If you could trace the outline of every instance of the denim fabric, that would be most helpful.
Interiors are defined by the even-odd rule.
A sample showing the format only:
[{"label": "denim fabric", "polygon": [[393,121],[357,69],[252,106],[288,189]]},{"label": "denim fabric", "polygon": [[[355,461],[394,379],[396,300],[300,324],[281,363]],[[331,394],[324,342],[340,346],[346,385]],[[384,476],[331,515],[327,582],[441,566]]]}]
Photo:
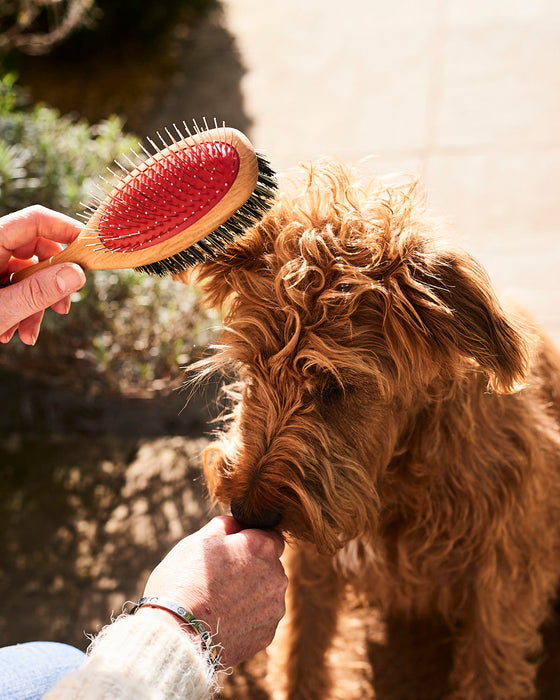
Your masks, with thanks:
[{"label": "denim fabric", "polygon": [[85,654],[77,649],[65,644],[50,642],[31,642],[24,644],[0,648],[0,700],[38,700],[63,676],[79,668],[85,660]]}]

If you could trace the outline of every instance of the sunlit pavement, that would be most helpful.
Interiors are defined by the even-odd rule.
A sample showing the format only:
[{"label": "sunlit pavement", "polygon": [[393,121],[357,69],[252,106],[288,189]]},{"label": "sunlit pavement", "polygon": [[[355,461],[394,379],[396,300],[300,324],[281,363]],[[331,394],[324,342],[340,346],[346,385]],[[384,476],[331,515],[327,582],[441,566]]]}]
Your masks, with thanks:
[{"label": "sunlit pavement", "polygon": [[320,155],[334,155],[352,163],[372,155],[376,157],[367,165],[373,173],[404,171],[420,174],[427,186],[430,207],[447,218],[457,239],[484,264],[501,290],[524,304],[560,343],[560,4],[555,0],[349,0],[227,0],[223,23],[234,39],[243,73],[239,86],[251,137],[281,171]]}]

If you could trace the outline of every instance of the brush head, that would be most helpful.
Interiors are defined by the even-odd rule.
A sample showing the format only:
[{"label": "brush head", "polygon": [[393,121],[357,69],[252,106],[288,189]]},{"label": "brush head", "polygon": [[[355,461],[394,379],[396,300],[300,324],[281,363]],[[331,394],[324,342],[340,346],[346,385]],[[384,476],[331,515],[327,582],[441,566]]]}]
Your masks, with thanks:
[{"label": "brush head", "polygon": [[150,140],[154,153],[143,150],[148,159],[135,163],[128,158],[133,167],[132,171],[117,163],[125,175],[89,207],[89,218],[84,231],[92,240],[96,253],[105,252],[119,258],[123,256],[139,261],[125,266],[113,261],[106,267],[133,267],[139,271],[160,275],[180,272],[191,266],[224,252],[228,243],[258,221],[271,205],[277,188],[275,174],[264,156],[257,154],[244,136],[235,130],[224,127],[197,131],[185,138],[175,126],[179,140],[175,140],[167,130],[171,143],[160,137],[164,148],[159,148]]},{"label": "brush head", "polygon": [[176,254],[155,262],[134,268],[139,271],[162,276],[180,272],[199,263],[225,252],[227,245],[259,221],[270,208],[278,187],[275,173],[264,155],[256,153],[258,168],[257,182],[251,195],[230,217],[202,239],[187,248]]}]

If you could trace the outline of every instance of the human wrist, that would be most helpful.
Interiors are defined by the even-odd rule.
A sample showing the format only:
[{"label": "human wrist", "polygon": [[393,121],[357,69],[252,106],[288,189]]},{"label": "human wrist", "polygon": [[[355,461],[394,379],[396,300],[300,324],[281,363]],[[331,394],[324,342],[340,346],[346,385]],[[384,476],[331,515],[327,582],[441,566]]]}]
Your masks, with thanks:
[{"label": "human wrist", "polygon": [[158,616],[159,619],[169,626],[173,625],[175,629],[179,629],[190,634],[192,639],[197,641],[198,645],[205,653],[215,669],[219,668],[219,649],[213,642],[211,633],[205,624],[184,607],[169,599],[158,596],[146,596],[141,599],[130,609],[129,614],[134,615],[143,610],[150,609],[154,610],[165,615],[165,617]]},{"label": "human wrist", "polygon": [[[121,691],[121,685],[130,693],[124,693],[122,697],[190,698],[194,700],[209,700],[217,691],[216,673],[199,644],[177,627],[168,623],[161,616],[145,612],[142,617],[123,615],[102,630],[90,648],[88,660],[84,668],[90,668],[94,682],[104,678],[111,679],[110,691],[98,696],[113,697],[116,691],[115,681]],[[88,691],[79,695],[80,699],[89,697]]]},{"label": "human wrist", "polygon": [[186,634],[199,644],[200,642],[200,637],[196,631],[170,611],[168,610],[145,605],[138,609],[135,613],[135,617],[139,617],[148,620],[157,620]]}]

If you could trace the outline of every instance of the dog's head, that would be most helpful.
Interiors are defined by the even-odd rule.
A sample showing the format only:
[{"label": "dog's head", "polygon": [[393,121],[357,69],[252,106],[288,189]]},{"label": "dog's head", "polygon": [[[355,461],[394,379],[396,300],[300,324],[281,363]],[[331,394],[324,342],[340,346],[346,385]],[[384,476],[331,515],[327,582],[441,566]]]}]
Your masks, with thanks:
[{"label": "dog's head", "polygon": [[353,181],[351,172],[340,164],[322,161],[312,166],[296,191],[282,195],[263,221],[232,245],[227,256],[196,268],[209,304],[228,308],[220,346],[206,366],[236,373],[237,381],[229,429],[206,454],[205,465],[209,488],[220,503],[230,505],[235,516],[249,525],[279,528],[285,534],[314,541],[323,552],[334,552],[349,540],[374,528],[378,506],[377,481],[390,461],[403,430],[413,412],[440,388],[476,373],[494,391],[509,392],[524,378],[528,351],[514,323],[501,308],[482,269],[468,256],[439,244],[413,184],[390,188],[377,180],[361,186]]}]

